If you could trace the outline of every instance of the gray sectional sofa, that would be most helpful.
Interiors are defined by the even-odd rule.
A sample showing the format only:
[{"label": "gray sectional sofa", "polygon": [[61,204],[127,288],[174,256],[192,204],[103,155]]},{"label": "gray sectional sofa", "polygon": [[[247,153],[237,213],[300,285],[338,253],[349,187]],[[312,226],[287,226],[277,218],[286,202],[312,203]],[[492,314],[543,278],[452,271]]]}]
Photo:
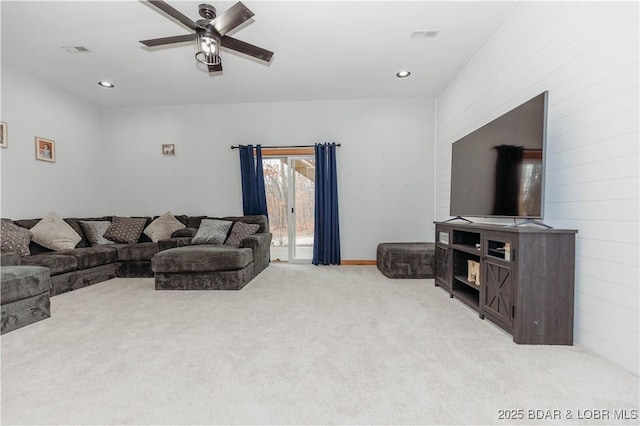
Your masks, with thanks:
[{"label": "gray sectional sofa", "polygon": [[50,317],[50,293],[51,285],[48,268],[38,266],[20,266],[21,258],[17,253],[4,253],[0,255],[2,269],[0,290],[1,316],[1,333],[3,334]]},{"label": "gray sectional sofa", "polygon": [[[151,265],[155,278],[155,289],[160,290],[239,290],[269,265],[271,236],[268,230],[268,223],[265,215],[221,218],[224,220],[234,222],[240,221],[247,224],[257,226],[257,232],[241,239],[236,247],[228,244],[218,245],[191,245],[191,237],[181,237],[158,241],[160,252],[153,256]],[[189,225],[200,225],[198,221]]]},{"label": "gray sectional sofa", "polygon": [[[189,245],[202,220],[208,216],[190,216],[183,215],[174,217],[187,227],[176,232],[178,236],[156,242],[153,242],[143,233],[135,244],[111,244],[91,247],[79,221],[110,221],[112,216],[85,218],[68,218],[64,219],[82,238],[73,250],[52,251],[31,241],[29,247],[31,255],[21,256],[21,266],[41,266],[49,269],[51,280],[50,296],[63,293],[117,277],[154,277],[152,266],[152,259],[160,250],[172,250],[182,246]],[[245,238],[240,243],[240,247],[222,246],[223,253],[242,253],[242,257],[246,260],[242,265],[236,264],[226,265],[224,261],[214,262],[217,266],[208,269],[209,274],[218,272],[220,276],[229,274],[229,270],[239,269],[238,275],[242,277],[243,285],[268,266],[271,237],[266,216],[260,215],[249,215],[236,217],[212,218],[217,219],[261,225],[256,233]],[[2,218],[28,230],[38,223],[41,219],[12,220]],[[205,245],[192,247],[196,253],[204,251],[210,254],[211,250]],[[156,217],[146,217],[146,228]],[[184,270],[185,275],[190,271]]]}]

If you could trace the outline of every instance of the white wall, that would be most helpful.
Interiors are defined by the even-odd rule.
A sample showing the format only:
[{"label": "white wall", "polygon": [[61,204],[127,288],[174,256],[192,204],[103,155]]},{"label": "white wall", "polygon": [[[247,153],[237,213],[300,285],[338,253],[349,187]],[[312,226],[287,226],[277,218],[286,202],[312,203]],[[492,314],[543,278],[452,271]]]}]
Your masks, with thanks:
[{"label": "white wall", "polygon": [[[339,200],[343,259],[374,259],[377,243],[387,241],[433,241],[433,183],[434,99],[393,99],[389,100],[369,100],[146,107],[105,108],[103,112],[104,135],[101,165],[107,178],[102,193],[109,212],[116,214],[160,214],[167,210],[180,214],[230,215],[242,213],[238,151],[229,149],[231,145],[245,144],[280,145],[305,145],[320,142],[337,142],[343,145],[338,151]],[[176,157],[162,156],[162,143],[176,143]]]},{"label": "white wall", "polygon": [[[1,150],[1,215],[15,219],[41,217],[54,210],[62,216],[119,215],[157,215],[169,210],[177,214],[229,215],[242,213],[238,152],[229,148],[236,144],[295,145],[332,141],[342,143],[338,156],[342,257],[348,260],[374,259],[377,243],[387,241],[433,241],[433,183],[434,99],[408,99],[336,101],[180,106],[99,108],[4,65],[2,69],[2,118],[9,126],[9,148]],[[35,160],[35,135],[56,141],[56,164]],[[175,143],[177,156],[162,156],[162,143]]]},{"label": "white wall", "polygon": [[[53,210],[62,216],[102,214],[103,210],[100,201],[100,176],[98,164],[98,148],[101,136],[100,129],[100,112],[99,108],[2,64],[2,121],[8,124],[8,148],[0,150],[1,178],[1,216],[17,219],[42,217]],[[55,140],[56,162],[35,161],[35,136]]]},{"label": "white wall", "polygon": [[451,143],[546,89],[549,93],[545,222],[555,227],[578,229],[576,262],[575,341],[638,374],[639,356],[639,249],[639,231],[638,62],[638,3],[525,2],[519,5],[437,98],[436,139],[436,219],[448,219]]}]

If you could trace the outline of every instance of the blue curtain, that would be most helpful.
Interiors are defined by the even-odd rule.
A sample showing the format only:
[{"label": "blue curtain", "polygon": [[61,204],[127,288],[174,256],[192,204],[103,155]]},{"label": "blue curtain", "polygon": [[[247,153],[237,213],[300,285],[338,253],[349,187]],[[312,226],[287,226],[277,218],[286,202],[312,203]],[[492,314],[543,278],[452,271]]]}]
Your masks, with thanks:
[{"label": "blue curtain", "polygon": [[252,145],[239,145],[242,187],[243,209],[243,215],[248,215],[261,214],[268,215],[267,211],[266,196],[263,173],[261,148],[260,144],[255,147],[256,154],[255,159],[253,154],[254,148]]},{"label": "blue curtain", "polygon": [[315,222],[313,255],[312,264],[317,265],[336,265],[341,263],[338,209],[337,174],[336,165],[336,143],[326,144],[315,144]]}]

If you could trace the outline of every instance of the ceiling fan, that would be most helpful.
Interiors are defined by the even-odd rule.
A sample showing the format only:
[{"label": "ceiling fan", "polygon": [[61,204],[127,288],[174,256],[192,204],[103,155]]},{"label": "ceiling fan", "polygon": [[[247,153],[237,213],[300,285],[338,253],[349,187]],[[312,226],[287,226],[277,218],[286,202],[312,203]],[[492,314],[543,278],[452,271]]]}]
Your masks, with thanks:
[{"label": "ceiling fan", "polygon": [[196,33],[139,41],[146,46],[151,47],[172,44],[196,40],[196,60],[201,63],[207,65],[209,72],[223,71],[220,55],[220,48],[224,47],[250,56],[269,63],[274,53],[261,48],[231,37],[226,34],[254,16],[253,12],[240,2],[237,3],[219,15],[213,6],[206,4],[199,4],[199,13],[202,18],[195,22],[162,0],[147,0],[149,4],[174,18],[194,31]]}]

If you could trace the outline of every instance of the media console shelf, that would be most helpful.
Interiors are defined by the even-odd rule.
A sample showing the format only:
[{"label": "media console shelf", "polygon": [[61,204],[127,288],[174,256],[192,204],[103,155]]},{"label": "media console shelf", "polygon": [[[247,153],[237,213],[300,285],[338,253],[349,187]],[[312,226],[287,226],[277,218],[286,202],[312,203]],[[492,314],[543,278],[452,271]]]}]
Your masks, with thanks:
[{"label": "media console shelf", "polygon": [[573,345],[574,287],[575,239],[576,230],[544,229],[529,227],[511,227],[487,224],[457,224],[436,222],[436,273],[435,284],[447,290],[451,297],[458,299],[476,311],[482,319],[487,318],[511,334],[515,343],[522,344],[550,344]]}]

